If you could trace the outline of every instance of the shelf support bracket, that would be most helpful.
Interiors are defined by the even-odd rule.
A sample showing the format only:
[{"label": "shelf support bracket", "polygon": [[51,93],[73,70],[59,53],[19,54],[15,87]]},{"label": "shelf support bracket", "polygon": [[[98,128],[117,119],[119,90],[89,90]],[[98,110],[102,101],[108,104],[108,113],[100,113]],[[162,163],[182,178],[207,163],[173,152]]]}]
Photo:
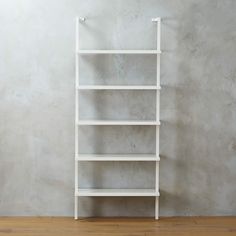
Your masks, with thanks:
[{"label": "shelf support bracket", "polygon": [[156,22],[160,21],[160,20],[159,16],[158,18],[154,18],[150,19],[153,21],[151,22]]},{"label": "shelf support bracket", "polygon": [[83,22],[85,22],[86,18],[84,17],[79,17],[79,20]]}]

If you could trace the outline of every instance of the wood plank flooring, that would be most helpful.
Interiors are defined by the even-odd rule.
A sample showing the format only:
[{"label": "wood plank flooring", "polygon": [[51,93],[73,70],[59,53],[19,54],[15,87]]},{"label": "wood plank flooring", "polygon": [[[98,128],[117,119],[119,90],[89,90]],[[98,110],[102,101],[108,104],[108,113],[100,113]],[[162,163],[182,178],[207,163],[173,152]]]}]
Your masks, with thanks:
[{"label": "wood plank flooring", "polygon": [[182,217],[160,218],[159,222],[149,218],[93,218],[81,219],[76,221],[72,218],[66,217],[0,217],[0,236],[4,235],[17,236],[96,236],[155,236],[153,235],[162,236],[214,236],[229,236],[236,235],[236,217]]}]

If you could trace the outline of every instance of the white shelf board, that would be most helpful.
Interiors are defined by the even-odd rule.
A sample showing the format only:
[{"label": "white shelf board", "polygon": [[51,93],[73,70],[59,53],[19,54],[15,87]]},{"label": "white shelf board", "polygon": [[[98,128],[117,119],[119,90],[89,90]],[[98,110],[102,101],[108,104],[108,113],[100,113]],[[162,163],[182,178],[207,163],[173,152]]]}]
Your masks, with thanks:
[{"label": "white shelf board", "polygon": [[86,125],[158,125],[158,126],[160,125],[160,121],[150,120],[81,120],[77,122],[77,125],[81,125],[79,126]]},{"label": "white shelf board", "polygon": [[80,54],[159,54],[162,52],[159,50],[78,50],[77,52]]},{"label": "white shelf board", "polygon": [[113,197],[120,196],[142,196],[151,196],[155,197],[160,196],[159,192],[158,192],[154,189],[79,189],[75,192],[75,196],[115,196]]},{"label": "white shelf board", "polygon": [[160,86],[144,85],[81,85],[76,88],[79,90],[160,90],[161,88]]},{"label": "white shelf board", "polygon": [[160,161],[160,157],[155,155],[156,154],[80,154],[74,159],[77,161]]}]

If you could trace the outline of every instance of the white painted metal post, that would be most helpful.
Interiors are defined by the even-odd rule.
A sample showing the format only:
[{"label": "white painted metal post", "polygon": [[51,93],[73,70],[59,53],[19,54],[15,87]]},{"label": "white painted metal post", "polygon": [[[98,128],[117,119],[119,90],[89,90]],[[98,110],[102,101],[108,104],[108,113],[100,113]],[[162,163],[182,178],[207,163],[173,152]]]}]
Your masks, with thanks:
[{"label": "white painted metal post", "polygon": [[161,18],[157,18],[157,50],[161,51]]},{"label": "white painted metal post", "polygon": [[[77,156],[79,152],[78,141],[78,128],[77,123],[79,119],[79,100],[78,102],[79,96],[79,90],[77,89],[79,84],[79,57],[78,53],[79,47],[79,19],[77,16],[76,21],[76,28],[75,33],[76,31],[75,40],[76,40],[75,45],[76,45],[75,50],[75,194],[78,189],[78,162],[76,159]],[[78,219],[78,196],[75,195],[74,218],[77,219]]]},{"label": "white painted metal post", "polygon": [[[160,51],[161,30],[160,26],[161,24],[161,19],[159,18],[155,18],[157,19],[153,19],[153,21],[157,22],[157,50]],[[156,120],[159,121],[160,119],[160,91],[158,90],[156,90]],[[157,72],[156,70],[157,75],[156,82],[158,87],[160,87],[160,54],[157,54]],[[156,161],[156,181],[155,188],[156,192],[159,192],[159,161]],[[159,133],[160,127],[158,126],[156,126],[156,156],[160,157],[159,156]],[[155,219],[158,219],[159,217],[159,197],[156,197],[155,200]]]}]

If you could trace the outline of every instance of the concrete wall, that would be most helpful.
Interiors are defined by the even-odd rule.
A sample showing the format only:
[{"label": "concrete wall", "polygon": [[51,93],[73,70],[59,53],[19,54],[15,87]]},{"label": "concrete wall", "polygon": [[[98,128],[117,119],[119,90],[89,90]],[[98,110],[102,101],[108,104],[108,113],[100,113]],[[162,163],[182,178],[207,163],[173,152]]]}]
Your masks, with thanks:
[{"label": "concrete wall", "polygon": [[[161,81],[163,89],[161,95],[161,118],[162,122],[160,139],[161,163],[160,185],[161,189],[160,212],[162,216],[183,215],[231,215],[236,214],[236,80],[236,14],[236,1],[230,0],[148,0],[69,0],[0,0],[0,176],[0,215],[36,215],[73,216],[74,156],[74,19],[77,14],[88,18],[85,24],[81,25],[81,48],[86,49],[90,48],[103,49],[150,49],[155,47],[155,26],[149,19],[159,16],[163,17],[162,32],[162,42]],[[117,84],[138,83],[151,84],[155,78],[155,57],[151,56],[138,57],[134,56],[93,56],[81,58],[81,83],[91,83],[100,82]],[[89,118],[151,118],[155,115],[152,101],[154,94],[145,92],[120,92],[81,93],[81,116]],[[84,128],[79,131],[83,139],[80,144],[81,152],[153,152],[155,148],[155,128],[142,127],[124,128]],[[138,163],[107,163],[99,164],[87,163],[82,166],[80,176],[80,185],[84,187],[142,187],[147,188],[153,186],[154,169],[152,164]],[[121,215],[154,216],[154,198],[85,198],[80,200],[80,215]]]}]

